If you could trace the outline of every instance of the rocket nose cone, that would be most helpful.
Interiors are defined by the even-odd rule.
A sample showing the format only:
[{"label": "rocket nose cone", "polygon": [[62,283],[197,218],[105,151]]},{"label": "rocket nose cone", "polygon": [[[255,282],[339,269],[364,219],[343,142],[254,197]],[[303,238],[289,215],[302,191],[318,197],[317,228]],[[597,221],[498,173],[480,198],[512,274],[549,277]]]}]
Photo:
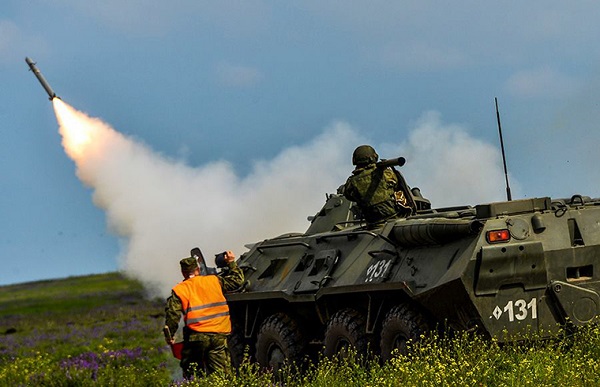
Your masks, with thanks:
[{"label": "rocket nose cone", "polygon": [[28,57],[25,58],[26,63],[30,65],[33,64],[33,61]]}]

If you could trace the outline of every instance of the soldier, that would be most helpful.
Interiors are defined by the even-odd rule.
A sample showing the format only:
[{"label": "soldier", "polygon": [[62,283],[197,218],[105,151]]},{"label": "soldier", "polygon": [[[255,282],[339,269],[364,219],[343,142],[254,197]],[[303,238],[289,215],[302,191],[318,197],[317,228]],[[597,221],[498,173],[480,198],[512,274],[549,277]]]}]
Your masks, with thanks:
[{"label": "soldier", "polygon": [[378,227],[386,220],[396,216],[408,216],[414,211],[410,201],[410,197],[405,186],[404,180],[398,172],[389,167],[379,168],[376,164],[379,157],[374,148],[368,145],[361,145],[353,151],[352,161],[355,168],[343,187],[344,196],[349,200],[356,202],[362,213],[369,228]]},{"label": "soldier", "polygon": [[180,318],[183,314],[185,325],[183,329],[184,340],[180,365],[183,371],[183,375],[187,380],[194,375],[199,375],[202,368],[209,374],[218,371],[227,373],[231,372],[231,362],[227,344],[227,336],[231,331],[231,325],[228,306],[223,292],[238,290],[244,283],[243,271],[238,267],[235,261],[235,255],[230,251],[226,251],[224,257],[229,269],[224,276],[214,275],[200,275],[199,265],[195,258],[185,258],[180,261],[181,270],[184,280],[173,287],[171,296],[167,300],[165,311],[166,315],[165,324],[165,339],[169,345],[173,345],[174,341],[169,332],[176,332]]}]

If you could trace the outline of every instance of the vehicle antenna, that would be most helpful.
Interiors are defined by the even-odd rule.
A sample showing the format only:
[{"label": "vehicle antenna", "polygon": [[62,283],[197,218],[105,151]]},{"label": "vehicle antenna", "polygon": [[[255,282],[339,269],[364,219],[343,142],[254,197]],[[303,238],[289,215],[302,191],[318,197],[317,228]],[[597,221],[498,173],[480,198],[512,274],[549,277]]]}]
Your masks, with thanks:
[{"label": "vehicle antenna", "polygon": [[512,200],[511,190],[510,189],[508,177],[506,159],[503,140],[501,125],[500,116],[498,106],[498,100],[495,96],[495,101],[497,120],[500,140],[504,171],[505,176],[506,186],[507,200],[510,201]]}]

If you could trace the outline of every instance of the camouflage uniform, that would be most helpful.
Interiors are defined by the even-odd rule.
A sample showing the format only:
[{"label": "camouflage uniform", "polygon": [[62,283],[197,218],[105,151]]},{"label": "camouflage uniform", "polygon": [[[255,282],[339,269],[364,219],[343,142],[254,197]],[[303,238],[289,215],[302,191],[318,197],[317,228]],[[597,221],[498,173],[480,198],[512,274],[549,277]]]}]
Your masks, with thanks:
[{"label": "camouflage uniform", "polygon": [[[231,372],[231,364],[230,357],[227,345],[227,335],[222,333],[198,332],[194,331],[187,326],[183,328],[184,338],[184,342],[180,364],[185,378],[191,378],[194,374],[199,375],[203,371],[209,374],[216,371],[221,371],[227,373]],[[170,332],[176,332],[181,317],[184,313],[181,300],[173,290],[171,295],[167,300],[165,311],[166,315],[165,324],[169,328]],[[217,276],[224,292],[228,292],[237,290],[244,284],[244,276],[242,271],[234,261],[228,264],[229,269],[222,275]]]},{"label": "camouflage uniform", "polygon": [[343,188],[344,196],[349,200],[356,202],[368,224],[374,226],[394,216],[399,212],[396,204],[395,193],[399,188],[399,182],[396,173],[390,168],[377,168],[374,162],[364,166],[357,166],[352,173]]},{"label": "camouflage uniform", "polygon": [[369,145],[360,145],[353,151],[352,162],[355,168],[345,184],[340,190],[348,200],[356,202],[369,228],[379,227],[386,220],[395,216],[408,216],[416,210],[416,206],[411,196],[408,192],[408,188],[401,174],[391,167],[377,167],[377,161],[379,157],[374,148]]}]

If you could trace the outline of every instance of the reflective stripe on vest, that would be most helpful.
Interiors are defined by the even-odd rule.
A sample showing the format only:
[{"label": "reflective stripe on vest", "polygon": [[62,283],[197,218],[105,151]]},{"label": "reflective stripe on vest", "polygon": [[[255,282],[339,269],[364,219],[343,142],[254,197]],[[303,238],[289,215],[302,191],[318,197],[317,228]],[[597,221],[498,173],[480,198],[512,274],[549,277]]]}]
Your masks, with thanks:
[{"label": "reflective stripe on vest", "polygon": [[197,276],[186,280],[175,286],[173,290],[181,300],[183,308],[184,318],[186,325],[193,330],[199,332],[226,333],[230,333],[231,329],[231,325],[229,317],[229,309],[223,293],[219,279],[214,275],[207,276]]}]

